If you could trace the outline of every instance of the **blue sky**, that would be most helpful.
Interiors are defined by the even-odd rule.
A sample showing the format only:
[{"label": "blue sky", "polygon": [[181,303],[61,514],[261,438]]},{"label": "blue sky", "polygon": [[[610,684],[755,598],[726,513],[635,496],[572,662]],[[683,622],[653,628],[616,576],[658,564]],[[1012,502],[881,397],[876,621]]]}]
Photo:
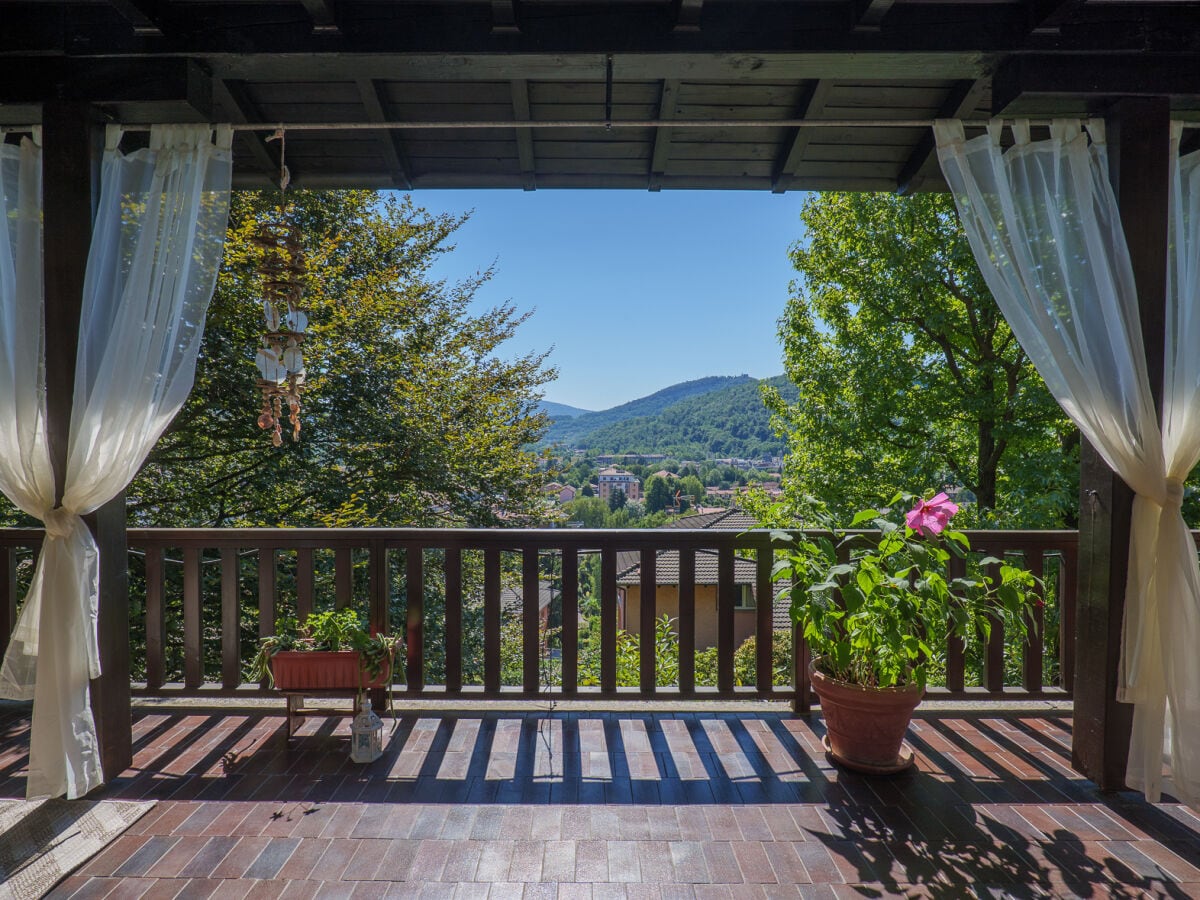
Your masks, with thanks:
[{"label": "blue sky", "polygon": [[496,262],[497,276],[477,294],[477,303],[490,305],[512,300],[518,309],[535,311],[509,346],[511,353],[554,348],[549,361],[559,369],[558,379],[546,388],[546,399],[590,409],[605,409],[681,381],[712,375],[775,376],[783,371],[776,330],[794,273],[786,257],[789,246],[802,235],[799,214],[803,193],[709,192],[541,191],[420,191],[413,201],[433,211],[457,213],[474,209],[472,219],[457,233],[457,249],[438,264],[434,276],[454,279]]}]

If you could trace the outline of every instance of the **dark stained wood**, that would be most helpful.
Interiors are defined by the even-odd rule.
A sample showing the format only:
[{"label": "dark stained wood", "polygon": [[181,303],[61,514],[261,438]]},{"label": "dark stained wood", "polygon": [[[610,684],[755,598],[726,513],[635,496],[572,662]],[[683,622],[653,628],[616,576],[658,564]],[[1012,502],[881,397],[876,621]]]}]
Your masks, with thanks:
[{"label": "dark stained wood", "polygon": [[616,549],[610,543],[601,549],[601,691],[616,691],[617,586],[616,581],[617,570]]},{"label": "dark stained wood", "polygon": [[303,622],[314,610],[314,567],[313,550],[309,548],[301,548],[296,551],[296,592],[297,618]]},{"label": "dark stained wood", "polygon": [[501,583],[500,548],[490,547],[485,550],[484,599],[484,687],[486,691],[499,692],[501,685],[501,644],[500,640],[501,608]]},{"label": "dark stained wood", "polygon": [[276,551],[272,548],[259,549],[258,569],[259,638],[263,638],[274,634],[276,629],[276,586],[277,582],[276,569]]},{"label": "dark stained wood", "polygon": [[[1043,684],[1043,657],[1044,653],[1045,619],[1044,611],[1045,591],[1043,586],[1038,592],[1038,601],[1034,608],[1027,611],[1026,618],[1028,636],[1022,655],[1022,685],[1025,690],[1032,692],[1041,691]],[[1036,578],[1044,580],[1044,555],[1039,552],[1026,555],[1025,565]]]},{"label": "dark stained wood", "polygon": [[446,688],[448,693],[456,693],[462,689],[462,642],[463,610],[462,567],[462,550],[455,547],[446,549],[444,557],[445,575],[445,654]]},{"label": "dark stained wood", "polygon": [[[1081,497],[1075,675],[1076,717],[1072,751],[1075,766],[1107,791],[1123,788],[1133,707],[1116,702],[1133,493],[1109,468],[1085,439],[1081,448]],[[1152,396],[1161,413],[1167,249],[1167,210],[1169,194],[1170,103],[1164,98],[1126,98],[1113,105],[1106,119],[1110,169],[1137,286],[1141,324]]]},{"label": "dark stained wood", "polygon": [[[793,128],[781,149],[774,166],[771,181],[771,188],[774,193],[782,193],[793,187],[793,178],[797,173],[809,142],[814,136],[812,129]],[[817,80],[808,85],[794,113],[795,119],[819,118],[822,114],[832,89],[832,82],[828,80]]]},{"label": "dark stained wood", "polygon": [[[671,153],[672,128],[661,126],[656,128],[651,158],[649,187],[650,191],[660,191],[662,184],[662,176],[665,172]],[[658,120],[669,120],[675,118],[681,83],[678,79],[665,79],[662,83],[657,116]]]},{"label": "dark stained wood", "polygon": [[763,694],[771,693],[774,681],[773,662],[773,649],[775,634],[773,613],[774,603],[771,577],[773,562],[773,554],[770,550],[758,549],[757,556],[755,593],[756,603],[756,685]]},{"label": "dark stained wood", "polygon": [[679,573],[680,571],[678,632],[679,640],[679,687],[681,694],[690,695],[694,693],[695,681],[695,550],[691,548],[679,550]]},{"label": "dark stained wood", "polygon": [[197,547],[186,547],[183,552],[183,603],[184,625],[184,652],[185,656],[184,675],[185,685],[190,688],[199,688],[203,682],[202,607],[201,550]]},{"label": "dark stained wood", "polygon": [[522,659],[523,687],[527,694],[534,695],[538,693],[540,680],[541,645],[539,629],[540,577],[538,552],[536,547],[525,547],[522,552]]},{"label": "dark stained wood", "polygon": [[[533,135],[529,129],[516,129],[516,139],[521,175],[525,191],[531,191],[536,189],[536,168],[534,152]],[[515,121],[528,121],[531,119],[528,82],[523,79],[515,79],[511,85],[513,116]]]},{"label": "dark stained wood", "polygon": [[353,604],[353,579],[354,575],[353,562],[353,551],[349,546],[335,549],[335,605],[337,609],[342,609]]},{"label": "dark stained wood", "polygon": [[422,690],[425,684],[424,667],[424,631],[425,613],[423,548],[411,545],[406,548],[406,579],[405,583],[406,613],[407,680],[410,690]]},{"label": "dark stained wood", "polygon": [[238,551],[234,548],[221,548],[221,604],[222,614],[221,625],[222,647],[222,686],[227,689],[237,688],[241,681],[240,598],[240,590],[238,566]]},{"label": "dark stained wood", "polygon": [[1030,54],[1009,56],[998,67],[993,77],[992,96],[993,114],[1006,116],[1064,114],[1072,109],[1079,115],[1108,103],[1120,104],[1138,98],[1166,104],[1169,96],[1185,96],[1193,98],[1200,94],[1200,59],[1193,55],[1166,56],[1148,65],[1145,58],[1137,55],[1072,55],[1064,57]]},{"label": "dark stained wood", "polygon": [[[411,190],[412,186],[406,152],[399,132],[394,130],[380,131],[376,139],[386,162],[392,173],[392,178],[396,186],[405,190]],[[363,77],[356,82],[361,101],[366,111],[368,121],[384,123],[389,120],[384,106],[385,94],[379,81]]]},{"label": "dark stained wood", "polygon": [[1076,547],[1072,546],[1063,550],[1058,572],[1058,600],[1060,607],[1059,650],[1060,675],[1062,688],[1069,693],[1073,693],[1075,671],[1076,623],[1078,555]]},{"label": "dark stained wood", "polygon": [[163,32],[160,22],[161,11],[160,4],[154,0],[107,0],[108,4],[130,23],[136,35],[148,37],[157,37],[162,36]]},{"label": "dark stained wood", "polygon": [[152,690],[161,687],[165,680],[164,652],[166,643],[166,634],[164,604],[163,548],[159,546],[150,546],[145,551],[146,618],[145,620],[147,687]]},{"label": "dark stained wood", "polygon": [[672,0],[675,16],[673,31],[677,33],[695,33],[700,31],[703,6],[704,0]]},{"label": "dark stained wood", "polygon": [[517,0],[491,0],[492,20],[492,34],[516,34],[520,32],[518,20]]},{"label": "dark stained wood", "polygon": [[854,31],[865,32],[878,32],[884,19],[893,7],[895,0],[855,0],[853,6],[856,14],[853,24]]},{"label": "dark stained wood", "polygon": [[718,618],[718,690],[725,691],[732,690],[734,685],[734,609],[737,587],[735,581],[734,548],[728,545],[718,548],[717,620]]},{"label": "dark stained wood", "polygon": [[368,548],[369,586],[369,598],[368,623],[371,630],[376,633],[390,633],[391,573],[389,563],[389,552],[386,544],[380,539],[371,542]]},{"label": "dark stained wood", "polygon": [[793,711],[798,714],[809,714],[812,710],[812,695],[809,671],[811,656],[808,645],[798,624],[793,622],[792,628],[793,652],[793,666],[792,679],[794,694],[792,705]]},{"label": "dark stained wood", "polygon": [[0,658],[6,652],[16,620],[17,610],[17,589],[15,547],[0,547]]},{"label": "dark stained wood", "polygon": [[561,613],[562,619],[561,643],[562,651],[562,689],[564,694],[571,695],[577,693],[578,679],[578,628],[579,624],[578,593],[579,580],[578,573],[578,553],[573,547],[562,551]]},{"label": "dark stained wood", "polygon": [[[948,640],[946,663],[946,685],[949,690],[956,691],[962,691],[965,687],[965,642],[963,638],[951,635]],[[948,574],[951,580],[964,577],[966,573],[966,560],[952,555],[949,562],[949,569]]]},{"label": "dark stained wood", "polygon": [[[217,77],[213,82],[213,97],[216,104],[225,110],[231,122],[239,124],[244,124],[262,121],[261,116],[242,83],[223,80]],[[277,151],[269,149],[262,133],[241,131],[239,140],[252,156],[257,167],[271,185],[278,187],[280,167]]]},{"label": "dark stained wood", "polygon": [[[1005,655],[1004,650],[1005,630],[1003,621],[996,615],[990,613],[987,617],[990,623],[990,633],[984,651],[983,684],[989,691],[1000,692],[1004,690],[1005,672]],[[986,573],[996,584],[999,580],[999,566],[992,565],[984,568]]]},{"label": "dark stained wood", "polygon": [[640,552],[640,582],[639,661],[640,665],[639,680],[641,693],[645,695],[654,695],[657,680],[656,649],[657,583],[657,551],[644,549]]},{"label": "dark stained wood", "polygon": [[314,34],[339,34],[339,29],[332,0],[299,0],[312,20]]},{"label": "dark stained wood", "polygon": [[91,681],[91,705],[96,723],[103,772],[111,774],[126,770],[132,763],[130,649],[129,591],[125,496],[123,491],[86,518],[96,540],[100,558],[99,573],[99,610],[97,628],[98,647],[101,664],[101,677]]},{"label": "dark stained wood", "polygon": [[[920,190],[927,177],[927,168],[934,166],[936,159],[936,143],[931,130],[927,130],[921,137],[897,175],[897,194],[908,195]],[[937,118],[961,119],[966,117],[977,108],[988,87],[984,79],[956,81],[938,111]]]}]

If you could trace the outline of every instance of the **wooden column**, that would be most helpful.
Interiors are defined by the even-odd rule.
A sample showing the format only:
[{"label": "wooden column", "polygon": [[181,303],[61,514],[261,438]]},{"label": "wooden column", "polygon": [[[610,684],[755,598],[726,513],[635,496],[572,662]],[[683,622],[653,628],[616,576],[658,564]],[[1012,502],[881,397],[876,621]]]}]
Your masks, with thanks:
[{"label": "wooden column", "polygon": [[[1123,788],[1132,720],[1132,706],[1116,702],[1133,493],[1110,469],[1086,440],[1081,447],[1079,569],[1074,696],[1073,765],[1107,791]],[[1161,417],[1167,251],[1167,210],[1169,191],[1169,101],[1165,98],[1128,98],[1113,104],[1106,118],[1110,178],[1116,192],[1135,277],[1151,389]]]},{"label": "wooden column", "polygon": [[[86,103],[54,101],[43,104],[44,285],[45,289],[47,416],[48,441],[56,484],[56,501],[60,501],[64,490],[83,285],[99,183],[100,135],[93,108]],[[97,726],[105,777],[112,779],[132,763],[130,696],[127,555],[124,495],[120,496],[88,518],[101,552],[99,644],[103,675],[91,684],[93,712]]]}]

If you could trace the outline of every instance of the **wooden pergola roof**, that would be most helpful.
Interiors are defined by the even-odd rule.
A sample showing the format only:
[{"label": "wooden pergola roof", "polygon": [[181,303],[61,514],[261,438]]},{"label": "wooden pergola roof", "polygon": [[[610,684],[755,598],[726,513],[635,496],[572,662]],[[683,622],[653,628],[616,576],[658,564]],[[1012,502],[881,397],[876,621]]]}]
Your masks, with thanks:
[{"label": "wooden pergola roof", "polygon": [[[714,189],[801,190],[805,189],[912,190],[944,189],[926,122],[936,117],[985,118],[993,114],[1047,116],[1097,111],[1117,97],[1143,93],[1172,96],[1173,115],[1200,119],[1200,11],[1197,3],[1114,0],[526,0],[100,0],[66,3],[49,0],[0,0],[0,126],[36,123],[44,99],[75,99],[97,104],[114,121],[130,124],[182,120],[286,124],[404,124],[388,130],[287,130],[286,159],[296,186]],[[277,176],[279,145],[264,131],[241,133],[236,144],[236,185],[265,186]]]}]

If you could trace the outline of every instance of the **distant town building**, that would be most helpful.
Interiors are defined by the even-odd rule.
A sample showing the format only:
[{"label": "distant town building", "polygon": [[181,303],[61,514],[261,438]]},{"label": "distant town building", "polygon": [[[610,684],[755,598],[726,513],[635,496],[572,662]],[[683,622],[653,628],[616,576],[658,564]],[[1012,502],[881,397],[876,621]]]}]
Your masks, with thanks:
[{"label": "distant town building", "polygon": [[542,487],[542,492],[559,503],[567,503],[574,500],[577,492],[575,487],[555,482],[550,482]]},{"label": "distant town building", "polygon": [[608,467],[598,472],[598,496],[603,500],[607,501],[615,490],[622,490],[627,498],[631,500],[639,500],[641,496],[641,483],[639,478],[631,472],[620,470],[614,467]]}]

